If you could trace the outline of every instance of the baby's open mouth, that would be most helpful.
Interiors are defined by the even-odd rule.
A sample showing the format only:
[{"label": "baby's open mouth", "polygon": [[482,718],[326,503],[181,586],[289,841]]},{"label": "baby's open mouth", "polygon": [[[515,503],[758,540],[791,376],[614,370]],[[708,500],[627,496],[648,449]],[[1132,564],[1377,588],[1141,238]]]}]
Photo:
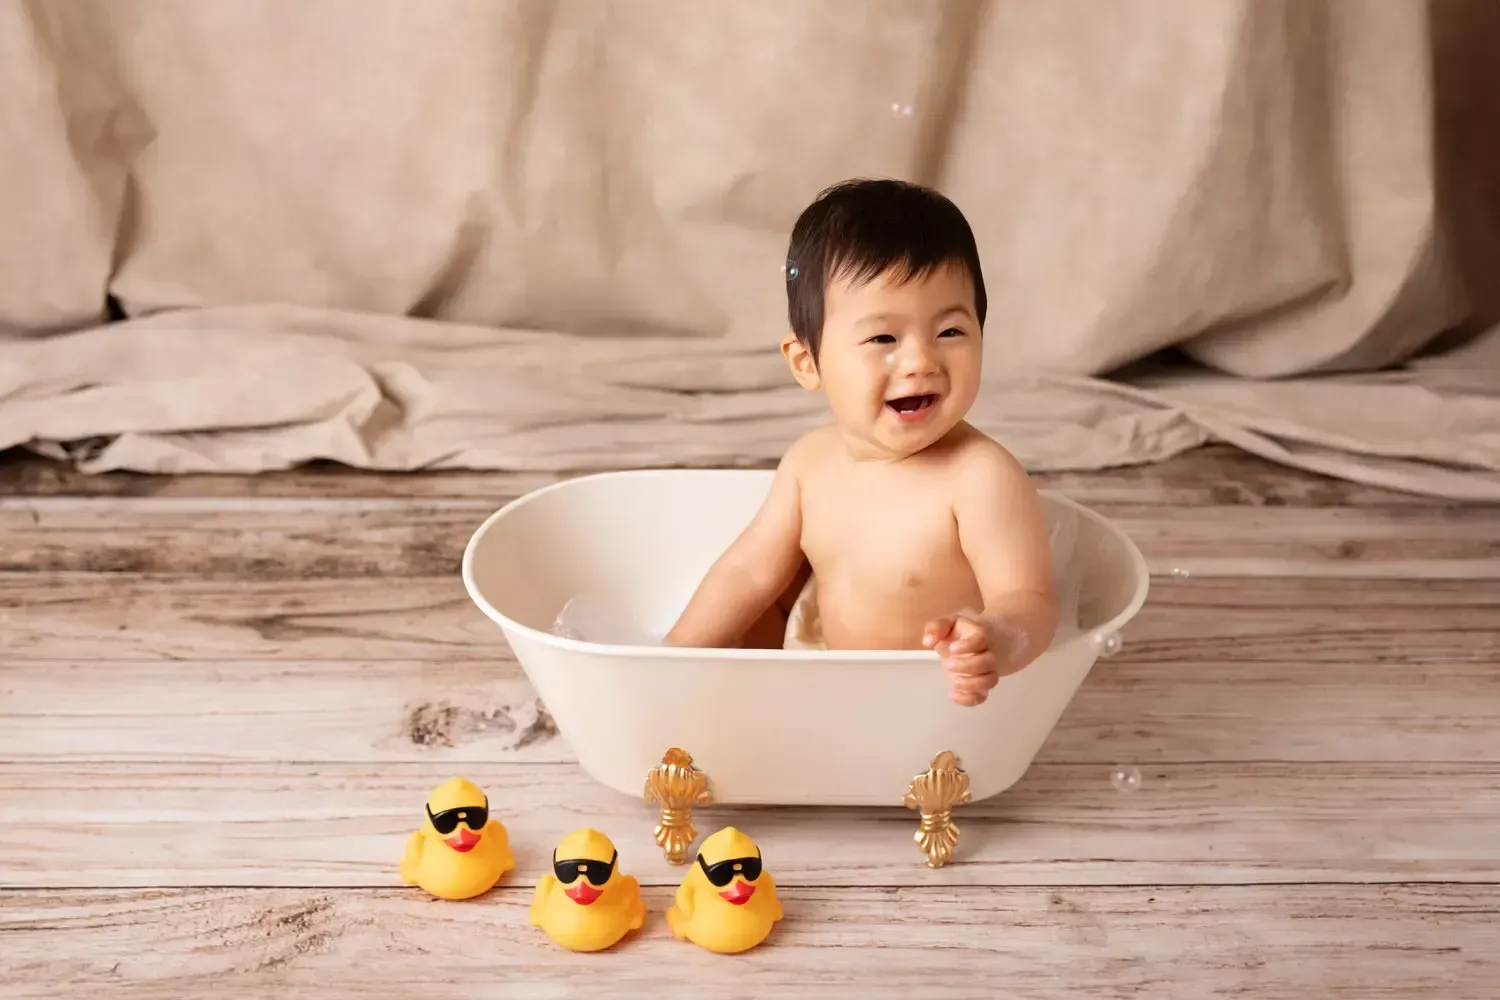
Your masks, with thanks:
[{"label": "baby's open mouth", "polygon": [[922,394],[909,396],[888,400],[886,405],[899,413],[914,413],[929,408],[937,398],[935,394]]}]

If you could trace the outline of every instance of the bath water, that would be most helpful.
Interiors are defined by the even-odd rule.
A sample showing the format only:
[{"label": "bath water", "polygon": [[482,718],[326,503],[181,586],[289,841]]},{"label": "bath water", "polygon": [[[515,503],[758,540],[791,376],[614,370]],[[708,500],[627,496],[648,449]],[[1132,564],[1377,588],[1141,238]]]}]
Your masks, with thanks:
[{"label": "bath water", "polygon": [[[580,593],[570,598],[556,616],[551,628],[553,635],[610,645],[661,646],[678,610],[674,608],[672,621],[644,623],[632,615],[617,601],[602,593]],[[1083,575],[1077,561],[1075,546],[1078,529],[1077,515],[1070,511],[1060,511],[1049,519],[1049,538],[1055,565],[1065,567],[1056,580],[1059,612],[1058,642],[1078,632],[1079,589]],[[1118,651],[1120,642],[1118,635],[1099,636],[1101,655],[1108,656]]]},{"label": "bath water", "polygon": [[663,644],[665,632],[658,634],[632,618],[604,595],[583,593],[572,597],[558,613],[551,628],[552,634],[568,638],[611,645],[658,646]]}]

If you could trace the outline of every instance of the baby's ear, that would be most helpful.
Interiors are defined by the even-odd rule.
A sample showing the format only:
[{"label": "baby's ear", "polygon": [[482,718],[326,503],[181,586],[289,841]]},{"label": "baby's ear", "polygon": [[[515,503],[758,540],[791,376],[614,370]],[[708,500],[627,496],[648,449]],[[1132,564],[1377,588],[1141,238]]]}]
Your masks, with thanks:
[{"label": "baby's ear", "polygon": [[794,333],[787,333],[782,342],[781,349],[788,362],[792,375],[805,390],[814,391],[822,388],[815,361],[810,350]]}]

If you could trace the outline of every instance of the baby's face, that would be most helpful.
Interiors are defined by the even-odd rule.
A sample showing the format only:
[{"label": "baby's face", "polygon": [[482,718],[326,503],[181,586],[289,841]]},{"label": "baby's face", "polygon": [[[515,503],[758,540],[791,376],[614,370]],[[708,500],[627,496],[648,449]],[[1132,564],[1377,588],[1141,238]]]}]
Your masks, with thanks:
[{"label": "baby's face", "polygon": [[962,420],[975,400],[980,382],[982,359],[981,329],[974,310],[974,289],[965,270],[955,265],[900,284],[882,275],[862,285],[835,279],[825,295],[825,318],[816,377],[826,395],[833,414],[863,457],[889,460],[907,457],[940,440]]}]

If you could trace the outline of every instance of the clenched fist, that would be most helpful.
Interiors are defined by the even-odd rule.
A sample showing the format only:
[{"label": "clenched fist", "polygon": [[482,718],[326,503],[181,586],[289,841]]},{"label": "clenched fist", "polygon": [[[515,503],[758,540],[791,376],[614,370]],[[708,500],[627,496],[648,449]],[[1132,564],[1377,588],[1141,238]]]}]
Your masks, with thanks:
[{"label": "clenched fist", "polygon": [[1026,664],[1020,657],[1026,646],[1025,635],[993,616],[962,612],[954,615],[941,617],[929,623],[924,630],[923,644],[938,651],[951,682],[950,697],[956,703],[967,706],[981,705],[1001,676],[1015,671]]}]

